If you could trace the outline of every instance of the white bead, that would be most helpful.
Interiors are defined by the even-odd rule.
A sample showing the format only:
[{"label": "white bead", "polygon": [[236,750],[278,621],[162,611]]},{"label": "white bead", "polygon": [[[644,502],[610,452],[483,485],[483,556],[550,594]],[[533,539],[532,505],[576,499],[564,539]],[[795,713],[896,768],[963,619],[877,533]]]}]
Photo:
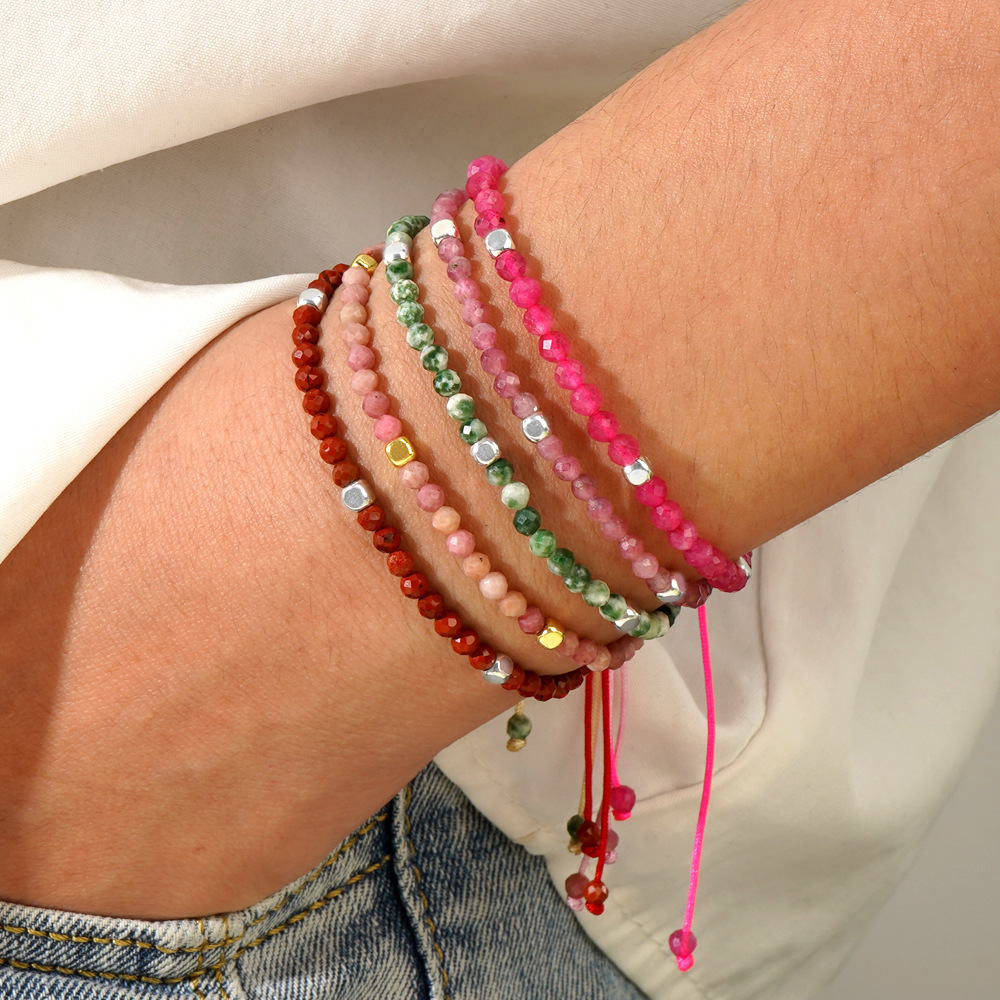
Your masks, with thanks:
[{"label": "white bead", "polygon": [[496,258],[504,251],[510,249],[514,249],[514,243],[510,234],[506,229],[499,228],[489,232],[485,238],[485,244],[488,251],[492,257]]},{"label": "white bead", "polygon": [[370,487],[364,480],[358,479],[345,486],[341,493],[341,500],[348,509],[354,512],[359,512],[374,503],[374,495]]},{"label": "white bead", "polygon": [[752,568],[747,559],[743,555],[736,560],[737,565],[744,573],[747,581],[749,581],[752,575]]},{"label": "white bead", "polygon": [[652,471],[648,461],[645,457],[640,456],[634,463],[624,466],[622,470],[627,481],[634,486],[639,486],[649,481],[652,476]]},{"label": "white bead", "polygon": [[431,227],[430,231],[435,247],[438,247],[444,239],[451,237],[458,237],[458,232],[457,227],[453,221],[449,219],[441,219],[434,223]]},{"label": "white bead", "polygon": [[493,663],[483,674],[484,677],[487,682],[498,685],[504,683],[512,672],[513,666],[513,662],[509,656],[502,654],[497,656]]},{"label": "white bead", "polygon": [[614,623],[617,629],[623,633],[627,633],[638,624],[640,617],[639,613],[627,605],[626,610],[622,617],[616,619]]},{"label": "white bead", "polygon": [[500,456],[500,449],[495,440],[488,436],[473,444],[470,448],[470,452],[474,460],[483,467],[488,465]]},{"label": "white bead", "polygon": [[522,420],[522,430],[526,438],[533,443],[537,443],[550,435],[550,428],[546,418],[541,412],[537,412],[530,415]]},{"label": "white bead", "polygon": [[313,288],[307,288],[299,296],[297,302],[297,306],[310,305],[314,306],[322,312],[326,309],[328,302],[328,297],[321,289]]},{"label": "white bead", "polygon": [[386,244],[383,250],[382,259],[387,264],[395,261],[402,260],[410,261],[410,249],[409,245],[395,239],[394,241]]},{"label": "white bead", "polygon": [[652,613],[652,616],[660,621],[660,635],[664,634],[673,626],[673,621],[669,615],[665,612],[659,611]]}]

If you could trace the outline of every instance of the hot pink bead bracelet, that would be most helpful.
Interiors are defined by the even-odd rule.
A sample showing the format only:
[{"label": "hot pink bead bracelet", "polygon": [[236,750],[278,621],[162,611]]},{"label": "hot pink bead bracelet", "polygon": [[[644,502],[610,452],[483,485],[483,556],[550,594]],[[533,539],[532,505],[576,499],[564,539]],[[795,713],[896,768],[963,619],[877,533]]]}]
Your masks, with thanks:
[{"label": "hot pink bead bracelet", "polygon": [[[454,295],[462,305],[462,319],[470,329],[470,338],[479,355],[482,369],[494,377],[493,388],[497,395],[509,402],[512,412],[521,422],[523,434],[542,458],[551,463],[556,478],[570,483],[573,496],[584,503],[588,517],[604,537],[615,543],[616,551],[632,570],[664,604],[698,607],[709,595],[712,587],[704,580],[689,581],[680,573],[662,569],[655,554],[647,551],[641,539],[630,531],[624,518],[614,510],[612,501],[598,494],[596,481],[583,471],[579,458],[565,452],[562,440],[551,432],[550,420],[538,409],[538,402],[532,394],[520,390],[520,377],[508,368],[507,354],[496,347],[497,329],[488,322],[488,308],[483,301],[480,285],[472,276],[472,266],[457,223],[457,213],[467,198],[465,190],[451,189],[438,196],[431,211],[431,235],[452,282]],[[498,191],[487,190],[478,196],[480,206],[503,204]]]},{"label": "hot pink bead bracelet", "polygon": [[[597,386],[587,381],[583,364],[571,357],[569,337],[554,327],[554,313],[541,303],[541,284],[527,273],[527,261],[517,250],[503,217],[504,199],[497,185],[507,166],[495,157],[485,156],[472,161],[467,172],[466,195],[473,199],[477,214],[474,227],[494,261],[497,274],[507,284],[510,301],[521,310],[524,328],[538,338],[539,355],[553,364],[556,384],[570,392],[570,408],[587,418],[587,432],[593,441],[607,444],[609,458],[622,469],[627,481],[635,488],[638,501],[649,509],[652,525],[667,535],[669,542],[712,587],[729,592],[743,589],[750,575],[749,553],[734,561],[700,537],[694,524],[685,518],[678,504],[668,498],[666,482],[654,474],[635,437],[620,432],[618,417],[603,406],[603,395]],[[666,601],[674,592],[668,571],[660,569],[647,581],[651,590]]]}]

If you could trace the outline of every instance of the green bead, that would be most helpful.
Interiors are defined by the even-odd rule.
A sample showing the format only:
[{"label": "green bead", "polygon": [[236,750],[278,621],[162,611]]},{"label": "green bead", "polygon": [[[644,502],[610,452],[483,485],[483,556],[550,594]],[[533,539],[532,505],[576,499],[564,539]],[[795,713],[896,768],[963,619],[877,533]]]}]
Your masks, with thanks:
[{"label": "green bead", "polygon": [[548,558],[547,563],[549,570],[558,576],[562,577],[566,577],[575,564],[575,557],[571,550],[564,548],[557,548],[553,554]]},{"label": "green bead", "polygon": [[474,444],[487,436],[488,430],[485,424],[479,418],[473,418],[461,426],[459,432],[460,437],[463,442],[469,445]]},{"label": "green bead", "polygon": [[434,341],[434,333],[432,328],[428,324],[421,322],[417,322],[408,327],[406,335],[406,341],[409,346],[416,350],[422,350],[432,345]]},{"label": "green bead", "polygon": [[489,484],[495,487],[502,487],[512,482],[514,477],[514,469],[512,464],[505,458],[499,457],[492,462],[486,469],[486,477]]},{"label": "green bead", "polygon": [[419,286],[412,280],[404,279],[392,284],[390,290],[390,296],[394,303],[398,305],[404,302],[415,302],[419,297]]},{"label": "green bead", "polygon": [[584,821],[584,817],[579,814],[575,814],[567,823],[567,831],[571,837],[575,838],[576,833],[580,826]]},{"label": "green bead", "polygon": [[425,216],[406,215],[390,226],[387,232],[387,243],[394,232],[403,232],[414,238],[429,222],[429,218]]},{"label": "green bead", "polygon": [[507,508],[514,510],[519,510],[523,508],[527,505],[530,495],[528,487],[523,483],[518,481],[514,481],[504,486],[501,495],[501,500]]},{"label": "green bead", "polygon": [[515,512],[512,521],[515,530],[523,535],[532,536],[539,530],[541,523],[541,517],[538,511],[532,507],[527,506]]},{"label": "green bead", "polygon": [[461,380],[458,374],[453,370],[446,368],[435,375],[433,381],[433,387],[438,394],[444,397],[452,396],[460,391],[461,387]]},{"label": "green bead", "polygon": [[636,638],[648,638],[651,631],[653,631],[655,619],[645,611],[639,611],[639,620],[635,626],[630,630],[628,634]]},{"label": "green bead", "polygon": [[417,229],[410,235],[415,236],[422,230],[429,225],[430,221],[429,217],[425,215],[410,216],[414,223]]},{"label": "green bead", "polygon": [[591,575],[588,569],[583,565],[576,563],[564,578],[564,583],[567,589],[573,593],[582,593],[585,588],[591,581]]},{"label": "green bead", "polygon": [[606,604],[611,595],[610,589],[606,583],[601,580],[593,580],[587,584],[582,592],[583,599],[589,606],[596,607],[601,607]]},{"label": "green bead", "polygon": [[529,549],[533,555],[542,558],[548,558],[556,551],[557,545],[556,537],[553,532],[546,529],[541,529],[534,532],[529,539]]},{"label": "green bead", "polygon": [[437,373],[444,371],[448,367],[449,356],[446,349],[438,345],[430,345],[423,348],[420,355],[421,363],[425,370]]},{"label": "green bead", "polygon": [[410,227],[406,222],[404,217],[391,225],[387,230],[386,237],[386,242],[391,242],[391,235],[397,232],[403,232],[412,237],[414,234],[410,232]]},{"label": "green bead", "polygon": [[649,630],[644,636],[640,636],[645,640],[651,640],[659,637],[665,632],[663,620],[656,614],[650,616],[651,618],[651,625]]},{"label": "green bead", "polygon": [[506,730],[509,738],[525,740],[532,730],[532,723],[526,716],[519,714],[514,714],[508,719]]},{"label": "green bead", "polygon": [[663,605],[658,610],[667,616],[669,623],[668,627],[672,627],[676,620],[680,612],[680,608],[669,605]]},{"label": "green bead", "polygon": [[390,263],[386,266],[386,276],[391,285],[403,280],[412,280],[414,273],[412,265],[409,261],[401,260],[397,260]]},{"label": "green bead", "polygon": [[601,615],[608,621],[615,621],[619,619],[626,613],[627,607],[627,603],[622,595],[612,593],[607,601],[599,610]]},{"label": "green bead", "polygon": [[462,422],[470,420],[475,415],[475,403],[472,397],[467,394],[461,393],[457,393],[448,399],[446,405],[446,409],[449,415],[454,419]]},{"label": "green bead", "polygon": [[408,327],[414,324],[423,322],[424,316],[424,307],[415,301],[403,301],[398,307],[396,311],[396,319],[402,325]]}]

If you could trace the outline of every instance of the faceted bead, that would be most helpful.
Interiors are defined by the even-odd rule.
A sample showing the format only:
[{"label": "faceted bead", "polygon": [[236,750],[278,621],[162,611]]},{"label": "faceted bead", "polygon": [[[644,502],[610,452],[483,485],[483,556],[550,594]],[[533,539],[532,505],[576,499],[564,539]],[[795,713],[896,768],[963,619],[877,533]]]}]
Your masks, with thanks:
[{"label": "faceted bead", "polygon": [[400,436],[402,431],[402,425],[399,419],[393,415],[387,414],[376,419],[373,425],[373,433],[377,440],[386,443]]},{"label": "faceted bead", "polygon": [[507,365],[507,358],[504,352],[496,348],[490,348],[482,352],[480,359],[480,363],[483,370],[487,373],[495,376],[506,369]]},{"label": "faceted bead", "polygon": [[572,483],[571,487],[574,497],[583,501],[589,501],[595,497],[597,492],[597,488],[595,480],[589,474],[583,474],[575,479]]},{"label": "faceted bead", "polygon": [[639,443],[636,438],[626,434],[618,434],[609,442],[608,455],[612,462],[621,466],[629,465],[637,460],[640,454]]},{"label": "faceted bead", "polygon": [[510,283],[509,295],[512,302],[520,308],[525,309],[539,303],[541,298],[541,285],[536,279],[526,276],[518,276]]},{"label": "faceted bead", "polygon": [[477,299],[469,298],[463,304],[461,310],[461,317],[464,323],[470,327],[476,325],[485,321],[488,315],[488,309],[482,302]]},{"label": "faceted bead", "polygon": [[346,286],[342,289],[340,301],[344,304],[359,303],[363,305],[367,304],[370,298],[370,291],[368,287],[358,284],[352,284]]},{"label": "faceted bead", "polygon": [[508,590],[506,596],[500,600],[498,607],[498,611],[506,617],[513,618],[519,618],[524,614],[527,609],[527,600],[523,594],[517,591],[512,591]]},{"label": "faceted bead", "polygon": [[679,958],[689,957],[697,946],[697,940],[694,934],[689,931],[685,937],[683,929],[678,929],[671,934],[668,940],[668,945],[672,953]]},{"label": "faceted bead", "polygon": [[470,655],[470,665],[479,670],[484,671],[488,669],[494,662],[496,658],[495,650],[487,644],[482,644],[474,653]]},{"label": "faceted bead", "polygon": [[564,657],[572,658],[578,648],[580,640],[578,634],[570,630],[564,631],[562,644],[558,648],[558,654]]},{"label": "faceted bead", "polygon": [[405,301],[417,301],[419,297],[419,287],[413,280],[401,280],[392,285],[390,289],[390,296],[393,302],[398,305]]},{"label": "faceted bead", "polygon": [[553,462],[553,471],[558,478],[565,481],[571,481],[575,479],[580,475],[581,467],[579,460],[574,456],[562,455]]},{"label": "faceted bead", "polygon": [[473,418],[460,426],[459,432],[459,436],[464,443],[471,445],[481,440],[487,436],[488,430],[483,421],[478,418]]},{"label": "faceted bead", "polygon": [[613,541],[618,541],[627,534],[627,524],[620,515],[614,514],[601,524],[600,529],[603,536]]},{"label": "faceted bead", "polygon": [[610,589],[604,581],[600,580],[593,580],[587,584],[582,592],[582,596],[584,600],[589,606],[596,607],[601,607],[609,601],[611,594]]},{"label": "faceted bead", "polygon": [[329,464],[335,464],[346,458],[348,451],[347,442],[342,438],[332,434],[330,437],[324,438],[319,447],[319,453],[322,460]]},{"label": "faceted bead", "polygon": [[540,305],[534,305],[526,309],[522,317],[522,324],[529,333],[535,336],[541,336],[551,331],[553,322],[553,314],[547,307]]},{"label": "faceted bead", "polygon": [[654,508],[660,505],[666,500],[667,490],[665,481],[660,476],[654,476],[636,489],[636,498],[643,506]]},{"label": "faceted bead", "polygon": [[303,394],[302,404],[303,408],[307,413],[314,414],[326,412],[330,409],[332,402],[331,398],[328,393],[320,389],[310,389]]},{"label": "faceted bead", "polygon": [[598,653],[598,648],[594,642],[590,640],[581,640],[573,657],[574,661],[583,666],[593,663]]},{"label": "faceted bead", "polygon": [[644,546],[640,538],[630,534],[626,534],[618,543],[618,549],[621,556],[630,562],[638,558],[644,551]]},{"label": "faceted bead", "polygon": [[585,588],[591,581],[591,573],[586,567],[576,562],[571,570],[564,578],[564,584],[569,591],[573,593],[582,593]]},{"label": "faceted bead", "polygon": [[446,368],[435,375],[433,382],[434,389],[440,396],[450,396],[460,391],[461,387],[461,380],[459,376],[455,371]]},{"label": "faceted bead", "polygon": [[442,488],[436,484],[432,483],[426,483],[417,490],[416,496],[418,507],[422,510],[432,513],[440,508],[444,502],[444,492]]},{"label": "faceted bead", "polygon": [[549,462],[553,462],[559,458],[563,453],[563,445],[561,440],[557,435],[550,435],[543,439],[536,444],[536,451],[540,457]]},{"label": "faceted bead", "polygon": [[305,366],[297,369],[294,378],[296,386],[301,392],[306,392],[312,389],[318,389],[323,386],[325,379],[325,375],[321,368],[309,366]]},{"label": "faceted bead", "polygon": [[357,514],[357,522],[363,529],[370,532],[374,532],[383,527],[385,523],[385,512],[380,506],[373,504]]},{"label": "faceted bead", "polygon": [[452,650],[460,655],[470,655],[476,651],[480,645],[480,641],[475,631],[467,628],[462,630],[458,635],[451,640]]},{"label": "faceted bead", "polygon": [[590,416],[599,411],[602,401],[601,391],[595,385],[584,383],[572,392],[570,399],[572,409],[581,415]]},{"label": "faceted bead", "polygon": [[481,351],[495,346],[497,334],[495,327],[488,323],[478,323],[470,330],[470,339],[473,345],[476,349]]},{"label": "faceted bead", "polygon": [[479,588],[482,595],[485,599],[490,600],[499,601],[506,595],[508,588],[508,583],[504,574],[500,572],[494,571],[488,573],[479,580]]},{"label": "faceted bead", "polygon": [[487,467],[485,472],[488,483],[492,486],[497,487],[501,487],[513,481],[514,475],[514,470],[513,466],[507,459],[500,457],[495,460]]},{"label": "faceted bead", "polygon": [[602,903],[608,898],[608,890],[602,881],[593,880],[587,883],[584,893],[585,900],[588,904],[597,903]]},{"label": "faceted bead", "polygon": [[585,372],[583,365],[577,360],[568,358],[557,363],[554,372],[554,379],[561,388],[572,390],[578,389],[583,383]]},{"label": "faceted bead", "polygon": [[407,575],[400,580],[400,589],[404,596],[411,599],[419,599],[425,596],[429,590],[429,583],[424,573],[416,572]]},{"label": "faceted bead", "polygon": [[512,521],[513,525],[516,531],[520,534],[530,536],[537,532],[541,524],[541,517],[538,511],[529,505],[515,512]]},{"label": "faceted bead", "polygon": [[546,529],[539,529],[530,535],[528,543],[529,551],[535,556],[548,559],[556,551],[557,545],[557,539],[553,532]]},{"label": "faceted bead", "polygon": [[428,371],[439,373],[447,369],[449,361],[449,355],[447,350],[439,345],[430,345],[423,348],[420,353],[420,359],[423,368]]},{"label": "faceted bead", "polygon": [[654,526],[663,531],[670,532],[676,529],[682,521],[682,512],[678,504],[669,500],[665,500],[651,510],[650,518]]},{"label": "faceted bead", "polygon": [[598,649],[594,658],[590,665],[592,671],[596,673],[609,668],[612,661],[612,653],[605,647]]},{"label": "faceted bead", "polygon": [[472,533],[465,529],[458,529],[446,538],[446,547],[448,552],[453,556],[457,558],[464,558],[470,555],[475,549],[475,537]]},{"label": "faceted bead", "polygon": [[550,571],[559,577],[563,577],[567,576],[575,564],[575,558],[573,552],[566,548],[557,548],[553,554],[547,560],[547,565]]},{"label": "faceted bead", "polygon": [[374,495],[368,484],[362,480],[357,480],[343,489],[341,495],[341,501],[348,509],[358,513],[373,502]]},{"label": "faceted bead", "polygon": [[595,497],[587,502],[587,513],[589,518],[598,523],[602,523],[612,516],[613,508],[610,500],[603,497]]},{"label": "faceted bead", "polygon": [[398,549],[388,554],[387,560],[387,567],[390,574],[400,577],[405,576],[412,572],[414,568],[414,560],[412,555],[404,550]]},{"label": "faceted bead", "polygon": [[593,440],[601,442],[610,442],[618,432],[619,426],[617,418],[608,411],[599,410],[588,418],[587,430]]},{"label": "faceted bead", "polygon": [[456,393],[448,398],[446,402],[446,412],[455,420],[461,422],[467,421],[474,416],[475,410],[475,401],[470,395],[463,393]]},{"label": "faceted bead", "polygon": [[292,360],[296,367],[315,366],[321,362],[322,358],[322,351],[316,345],[309,343],[303,343],[293,350],[292,355]]},{"label": "faceted bead", "polygon": [[502,212],[504,205],[503,196],[494,188],[485,188],[478,193],[475,197],[474,206],[477,212],[481,213],[487,211]]},{"label": "faceted bead", "polygon": [[339,487],[343,488],[358,478],[358,468],[356,464],[348,460],[343,460],[332,465],[332,475],[334,483]]},{"label": "faceted bead", "polygon": [[373,369],[376,361],[374,353],[369,347],[362,345],[354,345],[350,350],[348,354],[347,361],[348,366],[355,372],[362,369]]},{"label": "faceted bead", "polygon": [[465,301],[472,298],[478,298],[479,292],[479,286],[471,277],[465,276],[457,276],[453,281],[452,289],[453,295],[458,301]]},{"label": "faceted bead", "polygon": [[396,314],[397,321],[402,325],[408,327],[418,323],[422,323],[424,319],[424,307],[417,302],[413,301],[404,301],[397,307]]},{"label": "faceted bead", "polygon": [[438,635],[449,639],[458,636],[462,629],[462,623],[460,618],[454,611],[446,611],[439,615],[435,621],[434,628]]},{"label": "faceted bead", "polygon": [[527,505],[530,495],[528,487],[523,482],[515,481],[504,486],[501,492],[501,501],[508,509],[517,510],[523,509]]},{"label": "faceted bead", "polygon": [[552,331],[540,337],[538,343],[539,355],[545,360],[555,363],[565,360],[569,356],[570,345],[567,337],[559,331]]},{"label": "faceted bead", "polygon": [[338,430],[338,425],[335,417],[328,413],[315,415],[310,424],[310,432],[312,436],[321,440],[326,437],[331,436],[336,434]]},{"label": "faceted bead", "polygon": [[524,698],[533,698],[539,691],[541,687],[541,679],[538,675],[526,670],[524,678],[518,689],[518,693]]},{"label": "faceted bead", "polygon": [[397,260],[388,264],[385,271],[387,279],[391,285],[403,280],[412,280],[414,275],[414,270],[411,263],[405,260]]},{"label": "faceted bead", "polygon": [[309,304],[297,306],[292,314],[293,320],[296,325],[308,324],[314,326],[319,324],[322,318],[322,313],[315,305]]},{"label": "faceted bead", "polygon": [[519,392],[513,398],[511,402],[511,408],[512,412],[517,418],[522,419],[526,418],[533,414],[538,410],[537,399],[533,394],[526,392]]},{"label": "faceted bead", "polygon": [[523,714],[516,713],[508,719],[506,730],[509,737],[515,739],[526,739],[532,730],[532,722]]},{"label": "faceted bead", "polygon": [[364,413],[372,419],[378,418],[388,412],[390,404],[389,398],[383,392],[375,390],[367,393],[362,400],[362,408]]},{"label": "faceted bead", "polygon": [[611,788],[610,803],[615,819],[621,821],[629,818],[636,801],[636,793],[632,788],[626,785],[617,785]]},{"label": "faceted bead", "polygon": [[572,898],[578,899],[582,899],[589,881],[588,876],[578,872],[569,876],[565,881],[565,887],[567,895]]},{"label": "faceted bead", "polygon": [[484,238],[490,233],[505,226],[505,219],[496,211],[488,211],[478,214],[474,222],[474,229],[477,235]]},{"label": "faceted bead", "polygon": [[427,619],[434,620],[440,616],[444,611],[444,601],[440,594],[429,594],[419,599],[417,607],[421,616]]},{"label": "faceted bead", "polygon": [[[463,256],[457,256],[451,258],[447,263],[446,273],[448,277],[452,282],[456,283],[461,279],[470,277],[471,273],[471,263],[467,257]],[[478,294],[478,285],[477,290],[476,294]]]},{"label": "faceted bead", "polygon": [[480,580],[490,573],[491,567],[489,559],[483,552],[475,551],[463,559],[462,564],[462,571],[468,577],[474,580]]},{"label": "faceted bead", "polygon": [[518,619],[518,624],[524,634],[535,635],[545,626],[545,618],[542,612],[536,607],[530,606],[526,610]]},{"label": "faceted bead", "polygon": [[464,256],[464,247],[461,241],[455,238],[449,237],[445,237],[437,247],[439,256],[441,260],[448,264],[453,260],[458,258]]},{"label": "faceted bead", "polygon": [[628,607],[627,603],[622,595],[612,593],[607,601],[599,610],[602,617],[609,621],[616,621],[622,618]]},{"label": "faceted bead", "polygon": [[368,312],[364,305],[358,302],[350,302],[342,305],[340,312],[340,321],[346,325],[355,324],[364,324],[368,317]]},{"label": "faceted bead", "polygon": [[388,443],[385,447],[386,454],[392,464],[397,467],[401,467],[412,461],[415,456],[415,451],[412,444],[404,435]]},{"label": "faceted bead", "polygon": [[374,391],[378,388],[379,382],[379,378],[378,373],[371,369],[362,369],[352,374],[350,382],[351,390],[357,395],[363,397],[369,392]]},{"label": "faceted bead", "polygon": [[527,267],[525,259],[518,251],[511,249],[502,251],[497,257],[495,263],[497,274],[505,281],[512,282],[517,278],[526,274]]},{"label": "faceted bead", "polygon": [[406,463],[401,469],[401,480],[408,489],[417,490],[422,486],[429,482],[429,468],[422,462],[414,460]]},{"label": "faceted bead", "polygon": [[461,521],[459,513],[453,508],[449,506],[443,506],[432,514],[432,527],[438,532],[446,535],[450,534],[459,529]]},{"label": "faceted bead", "polygon": [[670,531],[668,537],[671,545],[679,551],[686,551],[698,538],[696,527],[690,521],[682,520],[674,530]]},{"label": "faceted bead", "polygon": [[698,539],[689,546],[685,553],[685,559],[692,567],[702,572],[706,570],[706,564],[713,555],[713,548],[710,543],[702,539]]},{"label": "faceted bead", "polygon": [[401,534],[397,528],[390,526],[384,526],[375,530],[373,537],[373,544],[376,550],[385,553],[392,553],[398,550],[401,540]]}]

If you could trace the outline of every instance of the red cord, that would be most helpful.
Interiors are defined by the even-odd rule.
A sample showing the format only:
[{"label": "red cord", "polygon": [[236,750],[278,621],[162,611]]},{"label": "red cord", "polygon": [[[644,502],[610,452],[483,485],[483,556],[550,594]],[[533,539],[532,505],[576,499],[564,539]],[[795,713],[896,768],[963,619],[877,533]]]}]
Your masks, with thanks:
[{"label": "red cord", "polygon": [[611,678],[608,669],[601,672],[602,689],[603,785],[600,823],[601,837],[595,877],[595,881],[602,881],[609,830],[610,814],[612,740],[611,697]]}]

